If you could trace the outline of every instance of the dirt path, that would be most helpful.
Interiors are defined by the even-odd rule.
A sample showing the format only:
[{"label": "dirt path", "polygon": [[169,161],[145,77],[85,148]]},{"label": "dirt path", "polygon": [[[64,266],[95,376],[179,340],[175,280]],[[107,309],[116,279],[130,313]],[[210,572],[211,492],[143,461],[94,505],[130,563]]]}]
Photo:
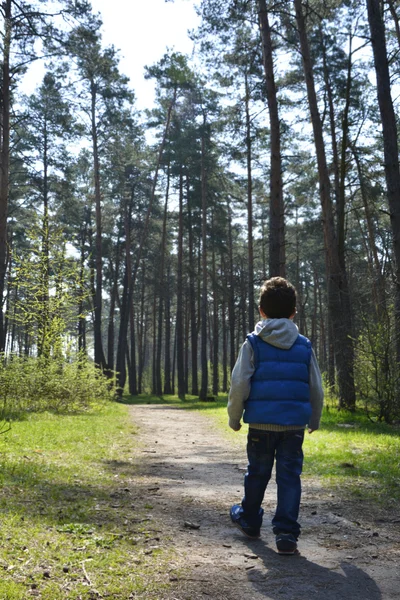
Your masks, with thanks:
[{"label": "dirt path", "polygon": [[[289,600],[391,600],[400,598],[400,509],[388,516],[362,502],[355,503],[327,493],[315,482],[303,482],[303,497],[301,513],[302,533],[299,545],[301,554],[292,558],[276,555],[273,535],[269,523],[275,503],[276,487],[271,481],[264,503],[265,515],[261,540],[249,540],[231,525],[228,512],[231,504],[241,499],[246,461],[245,448],[231,448],[209,418],[201,414],[160,405],[132,406],[132,418],[139,428],[141,485],[146,489],[154,521],[158,526],[160,542],[173,548],[174,556],[169,577],[173,591],[156,599],[195,600],[209,598],[216,600],[274,600],[282,598]],[[199,529],[191,529],[188,524],[200,525]]]}]

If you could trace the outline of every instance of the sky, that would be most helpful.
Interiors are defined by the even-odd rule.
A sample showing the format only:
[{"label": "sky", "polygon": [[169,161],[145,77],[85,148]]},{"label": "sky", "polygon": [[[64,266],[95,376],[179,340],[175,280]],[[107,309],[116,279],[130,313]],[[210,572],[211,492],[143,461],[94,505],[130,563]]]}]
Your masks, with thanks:
[{"label": "sky", "polygon": [[187,35],[188,30],[196,28],[200,22],[194,8],[195,0],[177,0],[173,2],[162,0],[91,0],[93,11],[101,14],[103,21],[103,40],[105,45],[113,44],[120,51],[120,69],[122,73],[130,78],[132,87],[135,91],[137,100],[137,107],[141,109],[150,108],[154,101],[154,83],[144,79],[144,67],[159,61],[168,48],[184,53],[191,54],[193,50],[193,43]]},{"label": "sky", "polygon": [[[153,107],[155,96],[155,82],[144,79],[144,67],[159,61],[168,49],[191,55],[195,46],[188,36],[188,30],[195,29],[201,22],[194,9],[197,0],[128,0],[91,0],[94,13],[100,13],[103,21],[102,36],[104,46],[113,45],[120,51],[120,72],[129,77],[132,89],[135,91],[137,108],[141,110]],[[30,95],[41,84],[45,70],[45,63],[37,60],[29,69],[23,80],[22,91]]]}]

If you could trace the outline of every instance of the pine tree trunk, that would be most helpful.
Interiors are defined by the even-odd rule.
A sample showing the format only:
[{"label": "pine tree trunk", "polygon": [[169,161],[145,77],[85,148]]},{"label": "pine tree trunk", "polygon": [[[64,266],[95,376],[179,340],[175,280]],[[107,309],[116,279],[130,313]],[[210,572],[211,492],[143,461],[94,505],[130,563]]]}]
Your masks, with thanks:
[{"label": "pine tree trunk", "polygon": [[395,5],[393,1],[394,0],[387,0],[389,7],[390,12],[394,22],[396,35],[399,46],[400,48],[400,25],[399,18],[396,11]]},{"label": "pine tree trunk", "polygon": [[4,25],[3,52],[1,69],[2,68],[0,119],[1,132],[0,137],[0,300],[0,352],[4,351],[5,345],[3,304],[2,300],[3,298],[5,287],[7,252],[7,229],[9,186],[10,144],[10,87],[11,83],[10,74],[10,58],[12,34],[12,0],[5,0],[3,3]]},{"label": "pine tree trunk", "polygon": [[294,0],[306,83],[317,157],[324,237],[328,283],[328,303],[335,337],[334,344],[339,390],[339,402],[340,406],[351,410],[355,410],[354,363],[354,356],[353,341],[350,336],[351,332],[349,291],[347,285],[347,278],[340,261],[338,245],[335,230],[332,203],[330,193],[330,181],[326,158],[321,119],[318,107],[308,41],[301,0]]},{"label": "pine tree trunk", "polygon": [[184,355],[184,325],[183,302],[183,176],[181,171],[179,181],[179,205],[178,228],[178,257],[177,280],[177,299],[176,324],[177,365],[178,397],[183,401],[185,398],[185,386]]},{"label": "pine tree trunk", "polygon": [[213,288],[213,364],[213,369],[212,373],[213,377],[213,394],[218,396],[219,388],[219,309],[218,287],[217,282],[216,262],[215,251],[215,245],[213,245],[212,254],[212,266]]},{"label": "pine tree trunk", "polygon": [[95,251],[95,279],[96,283],[95,287],[94,308],[94,356],[95,364],[101,368],[105,368],[106,364],[103,350],[102,331],[102,282],[103,278],[102,267],[102,225],[101,202],[100,173],[100,168],[98,150],[98,141],[96,115],[96,84],[92,81],[90,86],[91,88],[91,128],[93,155],[94,189],[96,222]]},{"label": "pine tree trunk", "polygon": [[269,243],[269,277],[278,276],[286,277],[285,227],[283,193],[280,123],[278,109],[277,92],[275,83],[271,31],[266,0],[258,0],[259,18],[263,51],[263,62],[266,81],[266,88],[270,122],[270,220]]},{"label": "pine tree trunk", "polygon": [[397,353],[397,361],[400,362],[400,177],[398,140],[396,115],[395,115],[391,93],[391,86],[383,18],[381,13],[379,0],[367,0],[368,15],[377,81],[377,92],[383,132],[384,158],[384,164],[391,224],[395,262],[395,313]]},{"label": "pine tree trunk", "polygon": [[222,325],[222,370],[223,374],[222,391],[224,393],[226,393],[228,388],[228,331],[226,315],[227,314],[226,299],[226,291],[228,287],[223,257],[221,257],[221,279],[223,283],[223,288],[221,300],[221,307],[222,317],[221,321]]},{"label": "pine tree trunk", "polygon": [[164,394],[172,394],[171,375],[171,301],[170,297],[171,295],[170,276],[171,278],[170,269],[170,265],[168,262],[166,284],[165,313],[165,350],[164,373]]},{"label": "pine tree trunk", "polygon": [[385,290],[386,286],[379,258],[378,249],[376,242],[376,237],[374,229],[373,218],[367,193],[365,179],[362,168],[360,159],[356,148],[353,144],[352,151],[357,168],[358,177],[360,186],[361,197],[363,202],[365,216],[365,220],[367,227],[369,246],[373,261],[373,270],[375,282],[374,284],[375,294],[376,312],[377,316],[387,314],[386,305],[386,297]]},{"label": "pine tree trunk", "polygon": [[207,196],[206,181],[205,148],[206,120],[204,116],[203,123],[203,128],[201,142],[201,180],[202,218],[202,271],[201,308],[201,386],[199,399],[205,401],[208,393],[208,374],[207,351]]},{"label": "pine tree trunk", "polygon": [[135,318],[133,299],[132,300],[130,311],[130,359],[131,357],[129,368],[129,393],[134,396],[138,395],[137,382],[137,376],[136,353],[136,346],[135,323]]},{"label": "pine tree trunk", "polygon": [[198,333],[196,303],[195,278],[194,251],[192,217],[189,189],[189,179],[187,178],[186,187],[187,191],[188,213],[188,230],[189,252],[189,302],[190,306],[191,354],[192,387],[191,391],[192,395],[199,396],[198,377]]},{"label": "pine tree trunk", "polygon": [[246,126],[246,152],[247,174],[247,226],[248,258],[248,327],[251,332],[254,328],[254,258],[253,235],[253,201],[252,164],[252,146],[250,120],[250,110],[249,106],[250,96],[247,71],[245,71],[245,104]]},{"label": "pine tree trunk", "polygon": [[166,246],[167,234],[167,226],[168,206],[170,182],[170,168],[168,164],[167,171],[167,180],[165,196],[164,212],[163,217],[162,236],[160,252],[161,252],[161,257],[159,278],[160,286],[158,320],[158,333],[156,359],[155,380],[155,392],[158,396],[162,395],[161,357],[162,353],[162,339],[163,309],[165,301],[165,275],[164,271],[165,259],[167,250]]},{"label": "pine tree trunk", "polygon": [[232,373],[236,360],[235,326],[235,295],[234,276],[233,253],[232,228],[232,217],[231,208],[228,199],[227,203],[228,223],[227,242],[228,240],[228,257],[229,263],[228,267],[229,271],[228,294],[228,309],[229,331],[230,353],[230,370]]}]

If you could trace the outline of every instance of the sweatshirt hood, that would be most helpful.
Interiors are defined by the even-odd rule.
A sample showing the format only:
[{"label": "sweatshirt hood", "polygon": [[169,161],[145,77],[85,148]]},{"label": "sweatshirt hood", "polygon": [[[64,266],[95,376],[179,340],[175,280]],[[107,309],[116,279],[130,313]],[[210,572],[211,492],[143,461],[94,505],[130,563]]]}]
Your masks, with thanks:
[{"label": "sweatshirt hood", "polygon": [[297,325],[295,325],[291,319],[280,318],[278,319],[264,319],[256,324],[254,333],[260,337],[264,341],[278,348],[285,349],[290,349],[299,335]]}]

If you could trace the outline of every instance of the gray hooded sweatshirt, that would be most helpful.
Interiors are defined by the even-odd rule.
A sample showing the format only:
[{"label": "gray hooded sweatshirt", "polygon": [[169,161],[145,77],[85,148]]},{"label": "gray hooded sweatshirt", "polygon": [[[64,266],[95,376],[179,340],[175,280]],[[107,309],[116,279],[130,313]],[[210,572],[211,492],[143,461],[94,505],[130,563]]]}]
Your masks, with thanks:
[{"label": "gray hooded sweatshirt", "polygon": [[[239,430],[245,402],[249,396],[252,376],[255,370],[253,348],[247,339],[242,346],[232,373],[228,404],[229,426],[235,430]],[[259,336],[266,342],[278,348],[285,349],[291,348],[299,334],[297,326],[289,319],[283,318],[279,319],[264,319],[256,324],[254,333]],[[320,371],[313,350],[309,368],[309,378],[310,400],[312,411],[308,427],[313,430],[318,429],[322,410],[324,396]],[[256,424],[249,424],[250,427],[269,431],[281,431],[293,429],[293,426],[289,426],[270,424]]]}]

